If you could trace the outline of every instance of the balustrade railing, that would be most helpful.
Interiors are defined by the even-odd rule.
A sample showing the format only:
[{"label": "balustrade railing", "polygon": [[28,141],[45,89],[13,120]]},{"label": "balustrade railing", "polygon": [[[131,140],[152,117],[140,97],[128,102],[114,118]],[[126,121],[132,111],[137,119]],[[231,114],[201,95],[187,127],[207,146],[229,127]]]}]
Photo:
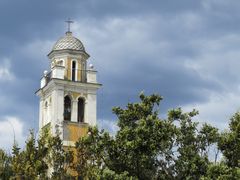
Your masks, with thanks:
[{"label": "balustrade railing", "polygon": [[45,77],[46,81],[46,84],[48,84],[52,78],[52,71],[48,73]]},{"label": "balustrade railing", "polygon": [[[79,82],[87,82],[87,72],[90,70],[81,70],[77,69],[73,70],[64,69],[65,73],[62,74],[64,74],[62,78],[59,79],[63,79],[68,80]],[[46,76],[45,75],[47,83],[53,78],[57,78],[53,76],[53,71],[49,72]]]},{"label": "balustrade railing", "polygon": [[71,70],[67,69],[65,71],[66,73],[64,79],[65,79],[78,82],[87,82],[87,74],[88,70],[84,70],[74,69]]},{"label": "balustrade railing", "polygon": [[51,80],[52,79],[60,79],[77,82],[87,83],[97,83],[96,78],[96,71],[92,70],[86,70],[74,69],[68,70],[70,69],[65,69],[65,68],[61,66],[57,66],[53,68],[51,72],[47,73],[42,80],[41,85],[41,87],[43,87],[47,85]]}]

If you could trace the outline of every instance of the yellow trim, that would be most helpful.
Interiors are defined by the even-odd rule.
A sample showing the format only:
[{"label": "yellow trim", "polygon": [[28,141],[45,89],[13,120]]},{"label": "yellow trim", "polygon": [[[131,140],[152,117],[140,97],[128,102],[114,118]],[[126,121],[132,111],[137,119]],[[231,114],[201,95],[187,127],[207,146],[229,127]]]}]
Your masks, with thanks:
[{"label": "yellow trim", "polygon": [[77,97],[80,96],[80,93],[74,92],[72,92],[73,99],[77,100]]},{"label": "yellow trim", "polygon": [[67,79],[70,80],[71,80],[71,58],[67,58],[67,65],[68,63],[67,68]]},{"label": "yellow trim", "polygon": [[82,68],[81,61],[79,60],[77,61],[78,65],[78,69],[77,76],[77,80],[80,81],[82,80],[81,73]]}]

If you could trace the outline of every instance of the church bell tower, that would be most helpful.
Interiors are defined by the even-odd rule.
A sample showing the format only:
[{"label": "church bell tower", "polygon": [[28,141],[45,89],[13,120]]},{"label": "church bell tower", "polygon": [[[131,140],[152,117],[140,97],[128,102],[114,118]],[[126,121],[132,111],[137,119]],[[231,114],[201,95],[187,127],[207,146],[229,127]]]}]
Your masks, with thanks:
[{"label": "church bell tower", "polygon": [[69,28],[65,35],[56,42],[48,56],[50,64],[50,71],[45,71],[41,81],[40,89],[35,93],[40,97],[39,116],[39,130],[46,127],[50,127],[52,135],[59,131],[64,146],[74,146],[74,144],[78,139],[80,137],[86,134],[88,126],[96,126],[97,114],[96,108],[97,104],[97,91],[101,85],[97,82],[96,75],[93,65],[90,64],[88,69],[87,63],[89,56],[80,40],[73,36],[72,31],[71,33]]}]

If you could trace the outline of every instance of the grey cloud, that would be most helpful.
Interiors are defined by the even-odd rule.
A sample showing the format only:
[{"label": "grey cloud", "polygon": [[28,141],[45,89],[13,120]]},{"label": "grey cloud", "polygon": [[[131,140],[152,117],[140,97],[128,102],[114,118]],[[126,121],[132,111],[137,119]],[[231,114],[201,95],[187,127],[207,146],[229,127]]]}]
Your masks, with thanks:
[{"label": "grey cloud", "polygon": [[[171,107],[179,106],[197,103],[203,104],[209,101],[209,92],[217,94],[226,91],[236,90],[240,79],[237,75],[238,71],[238,49],[240,45],[239,36],[239,16],[238,9],[240,2],[230,0],[227,4],[222,1],[193,1],[187,0],[177,1],[153,0],[155,1],[134,0],[123,1],[119,0],[115,1],[105,0],[101,1],[95,0],[73,1],[30,1],[24,0],[20,1],[2,0],[0,4],[0,20],[1,24],[0,35],[0,57],[5,57],[11,59],[11,70],[16,77],[15,81],[6,83],[0,82],[0,100],[5,102],[1,102],[0,116],[11,115],[18,116],[27,123],[27,127],[37,127],[38,115],[38,100],[34,93],[39,86],[40,78],[44,69],[48,68],[48,60],[46,56],[54,42],[63,35],[66,27],[63,21],[70,16],[76,21],[73,26],[74,34],[81,39],[91,56],[90,60],[96,67],[99,72],[99,82],[104,84],[98,95],[98,113],[100,119],[115,119],[111,112],[112,106],[123,106],[129,101],[137,101],[137,95],[142,89],[147,93],[159,93],[165,97],[162,106],[163,111]],[[198,68],[186,67],[186,61]],[[233,65],[229,66],[226,59]],[[232,38],[227,37],[233,34]]]}]

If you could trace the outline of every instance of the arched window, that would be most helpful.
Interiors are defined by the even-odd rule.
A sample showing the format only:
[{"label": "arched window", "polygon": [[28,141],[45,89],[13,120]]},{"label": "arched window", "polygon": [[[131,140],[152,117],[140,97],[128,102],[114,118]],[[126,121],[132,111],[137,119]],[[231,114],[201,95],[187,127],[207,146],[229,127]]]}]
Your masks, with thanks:
[{"label": "arched window", "polygon": [[71,119],[71,100],[69,96],[65,96],[64,101],[64,120],[70,121]]},{"label": "arched window", "polygon": [[85,102],[83,98],[79,98],[78,101],[78,122],[84,122],[84,110]]},{"label": "arched window", "polygon": [[75,81],[76,80],[75,75],[76,77],[76,61],[72,61],[72,81]]}]

